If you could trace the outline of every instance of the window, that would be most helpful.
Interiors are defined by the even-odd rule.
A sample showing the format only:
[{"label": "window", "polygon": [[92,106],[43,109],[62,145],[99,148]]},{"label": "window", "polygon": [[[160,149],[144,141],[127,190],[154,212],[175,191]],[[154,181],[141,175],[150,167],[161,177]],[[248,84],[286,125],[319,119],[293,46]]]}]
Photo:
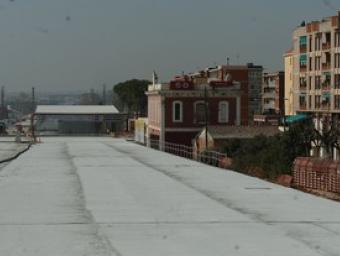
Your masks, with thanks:
[{"label": "window", "polygon": [[195,116],[194,116],[196,124],[197,123],[205,123],[206,119],[206,107],[205,102],[196,102],[194,106],[194,110]]},{"label": "window", "polygon": [[229,121],[229,103],[227,101],[223,101],[219,103],[219,115],[218,119],[219,123],[228,123]]},{"label": "window", "polygon": [[336,53],[334,57],[334,64],[335,68],[340,68],[340,54],[338,53]]},{"label": "window", "polygon": [[173,122],[182,122],[183,120],[183,103],[180,101],[174,101],[173,104],[173,114],[172,116]]},{"label": "window", "polygon": [[306,79],[305,77],[300,77],[300,90],[306,90],[306,88],[307,84]]},{"label": "window", "polygon": [[340,109],[340,95],[335,95],[334,98],[334,105],[335,109]]},{"label": "window", "polygon": [[315,51],[319,51],[321,48],[321,34],[317,34],[319,35],[316,35],[315,40]]},{"label": "window", "polygon": [[307,44],[307,36],[301,36],[300,39],[300,46],[306,46]]},{"label": "window", "polygon": [[321,57],[319,56],[317,57],[315,57],[315,70],[321,70]]},{"label": "window", "polygon": [[334,77],[335,80],[334,85],[335,89],[340,89],[340,74],[336,74]]},{"label": "window", "polygon": [[330,96],[331,96],[329,92],[326,92],[322,94],[321,100],[321,104],[323,109],[327,109],[328,110],[330,106]]},{"label": "window", "polygon": [[312,71],[313,70],[313,66],[312,63],[313,65],[312,58],[313,57],[310,57],[309,60],[309,70]]},{"label": "window", "polygon": [[316,95],[315,98],[315,109],[320,109],[321,103],[321,96],[320,95]]},{"label": "window", "polygon": [[300,55],[300,67],[306,67],[307,63],[307,57],[304,53],[303,55]]},{"label": "window", "polygon": [[315,90],[320,90],[321,88],[321,76],[315,76]]},{"label": "window", "polygon": [[335,39],[334,43],[335,47],[340,47],[340,32],[335,32],[334,41]]},{"label": "window", "polygon": [[306,52],[307,46],[307,36],[301,36],[300,39],[300,52]]},{"label": "window", "polygon": [[299,99],[300,109],[306,109],[306,95],[303,94],[299,96]]}]

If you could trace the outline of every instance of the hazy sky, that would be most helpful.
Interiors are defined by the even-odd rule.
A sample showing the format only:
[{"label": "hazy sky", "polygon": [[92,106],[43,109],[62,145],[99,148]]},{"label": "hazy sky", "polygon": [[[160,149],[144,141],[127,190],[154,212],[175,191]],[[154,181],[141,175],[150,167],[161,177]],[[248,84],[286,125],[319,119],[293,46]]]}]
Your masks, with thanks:
[{"label": "hazy sky", "polygon": [[336,10],[340,5],[340,0],[186,0],[0,0],[0,85],[5,85],[7,91],[26,90],[33,86],[42,91],[85,90],[99,87],[104,83],[110,86],[118,82],[133,78],[142,78],[151,79],[152,69],[156,70],[161,80],[166,81],[174,75],[183,72],[189,72],[216,64],[225,63],[227,55],[231,57],[231,63],[241,63],[252,62],[263,65],[269,71],[283,69],[282,53],[290,47],[292,30],[304,20],[316,20],[336,14]]}]

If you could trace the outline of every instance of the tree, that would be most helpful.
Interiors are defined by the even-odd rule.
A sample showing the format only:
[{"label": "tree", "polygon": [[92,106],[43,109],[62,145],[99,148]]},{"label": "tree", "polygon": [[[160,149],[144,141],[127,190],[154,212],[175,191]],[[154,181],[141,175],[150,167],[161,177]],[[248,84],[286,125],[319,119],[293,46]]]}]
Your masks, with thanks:
[{"label": "tree", "polygon": [[335,148],[340,151],[340,140],[339,142],[340,134],[340,128],[339,121],[335,119],[332,120],[332,119],[326,116],[324,117],[323,117],[321,121],[321,125],[322,129],[315,129],[316,139],[314,143],[314,145],[325,150],[324,152],[326,153],[326,157],[332,157],[333,153],[333,149]]},{"label": "tree", "polygon": [[147,90],[148,86],[151,82],[147,80],[132,79],[127,81],[116,84],[113,88],[114,91],[117,95],[129,114],[136,112],[142,115],[146,115],[147,107],[147,98],[145,94]]},{"label": "tree", "polygon": [[288,131],[285,132],[272,137],[267,137],[262,135],[251,139],[238,140],[238,139],[231,140],[225,145],[223,153],[227,153],[227,155],[233,159],[233,164],[232,168],[237,171],[269,179],[273,179],[282,174],[291,174],[292,166],[296,157],[309,156],[313,141],[315,144],[319,138],[315,130],[311,119],[308,119],[303,122],[300,122],[290,126]]}]

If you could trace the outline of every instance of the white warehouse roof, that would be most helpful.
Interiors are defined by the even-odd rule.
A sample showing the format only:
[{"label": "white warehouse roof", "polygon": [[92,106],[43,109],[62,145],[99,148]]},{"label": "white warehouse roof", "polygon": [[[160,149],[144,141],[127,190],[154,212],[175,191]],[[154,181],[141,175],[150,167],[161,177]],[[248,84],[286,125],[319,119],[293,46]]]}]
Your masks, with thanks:
[{"label": "white warehouse roof", "polygon": [[46,115],[51,114],[49,115],[56,114],[119,114],[119,111],[117,110],[115,106],[111,105],[38,105],[35,114],[44,114]]}]

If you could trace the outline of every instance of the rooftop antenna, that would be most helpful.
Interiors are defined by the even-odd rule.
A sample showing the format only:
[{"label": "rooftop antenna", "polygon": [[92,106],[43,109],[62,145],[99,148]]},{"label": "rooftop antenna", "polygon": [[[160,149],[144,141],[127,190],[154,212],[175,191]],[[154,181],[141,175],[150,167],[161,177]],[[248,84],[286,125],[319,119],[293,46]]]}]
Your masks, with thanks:
[{"label": "rooftop antenna", "polygon": [[227,57],[227,64],[229,67],[230,63],[230,59],[231,58]]}]

